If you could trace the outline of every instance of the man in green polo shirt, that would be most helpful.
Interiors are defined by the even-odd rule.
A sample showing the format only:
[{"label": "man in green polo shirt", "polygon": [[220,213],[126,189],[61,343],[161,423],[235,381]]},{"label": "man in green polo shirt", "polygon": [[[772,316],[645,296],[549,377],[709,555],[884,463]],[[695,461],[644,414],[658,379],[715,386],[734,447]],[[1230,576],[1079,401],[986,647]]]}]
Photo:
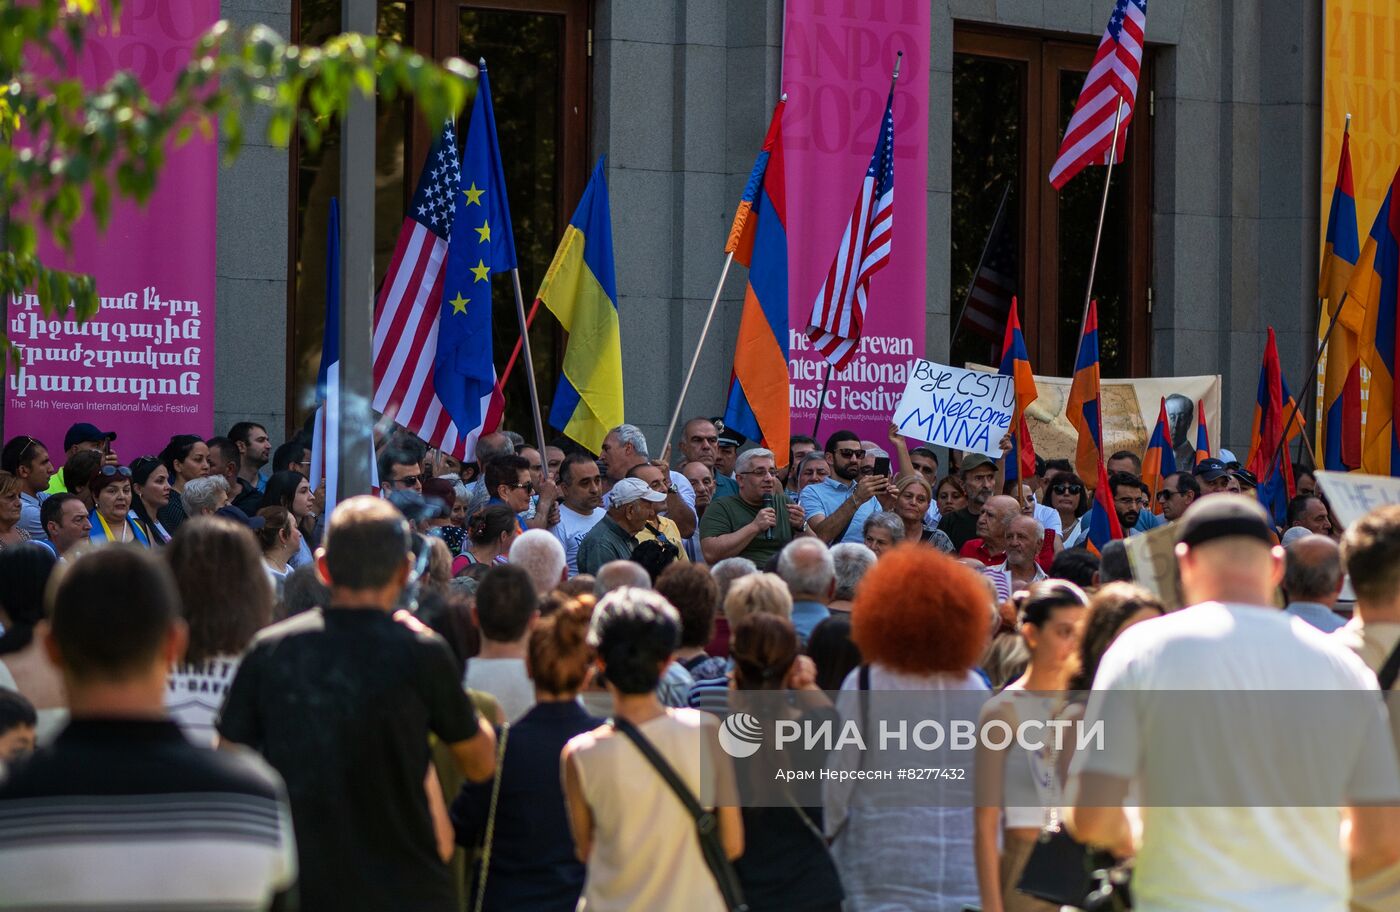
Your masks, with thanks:
[{"label": "man in green polo shirt", "polygon": [[761,568],[796,535],[806,531],[805,513],[801,506],[787,501],[775,470],[775,455],[767,449],[755,448],[740,454],[735,466],[739,490],[738,496],[718,497],[712,500],[701,520],[700,528],[701,544],[704,559],[711,564],[730,557],[746,557]]},{"label": "man in green polo shirt", "polygon": [[595,574],[603,565],[613,560],[630,560],[636,542],[635,537],[657,514],[658,504],[666,503],[667,495],[654,491],[641,479],[629,477],[615,482],[611,490],[607,512],[580,541],[577,553],[577,567],[580,574]]}]

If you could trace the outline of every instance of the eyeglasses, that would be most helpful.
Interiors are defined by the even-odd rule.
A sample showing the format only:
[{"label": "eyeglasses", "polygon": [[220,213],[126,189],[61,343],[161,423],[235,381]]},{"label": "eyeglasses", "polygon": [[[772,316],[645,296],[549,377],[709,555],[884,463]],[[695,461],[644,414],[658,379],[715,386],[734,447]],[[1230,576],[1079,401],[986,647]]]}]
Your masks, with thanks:
[{"label": "eyeglasses", "polygon": [[1060,483],[1052,486],[1051,490],[1054,494],[1061,495],[1077,495],[1083,492],[1084,489],[1082,485],[1070,483]]},{"label": "eyeglasses", "polygon": [[739,473],[738,474],[751,476],[760,478],[777,477],[778,474],[776,470],[771,468],[762,468]]},{"label": "eyeglasses", "polygon": [[130,478],[132,474],[131,469],[125,466],[115,465],[104,465],[100,467],[99,472],[103,477],[113,477]]},{"label": "eyeglasses", "polygon": [[862,449],[856,449],[852,450],[846,449],[839,449],[835,451],[842,459],[863,459],[867,453]]},{"label": "eyeglasses", "polygon": [[1144,507],[1149,503],[1145,497],[1119,497],[1114,499],[1116,503],[1125,507]]}]

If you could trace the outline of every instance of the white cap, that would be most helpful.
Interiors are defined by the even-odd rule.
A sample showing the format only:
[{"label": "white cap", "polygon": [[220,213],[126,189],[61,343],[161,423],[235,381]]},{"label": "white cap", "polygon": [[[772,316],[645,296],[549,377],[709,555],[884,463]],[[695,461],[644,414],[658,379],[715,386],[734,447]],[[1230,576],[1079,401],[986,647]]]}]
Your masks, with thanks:
[{"label": "white cap", "polygon": [[615,483],[609,493],[609,501],[612,507],[620,507],[639,500],[643,500],[654,503],[661,503],[666,501],[666,495],[653,490],[641,479],[632,477],[623,479]]}]

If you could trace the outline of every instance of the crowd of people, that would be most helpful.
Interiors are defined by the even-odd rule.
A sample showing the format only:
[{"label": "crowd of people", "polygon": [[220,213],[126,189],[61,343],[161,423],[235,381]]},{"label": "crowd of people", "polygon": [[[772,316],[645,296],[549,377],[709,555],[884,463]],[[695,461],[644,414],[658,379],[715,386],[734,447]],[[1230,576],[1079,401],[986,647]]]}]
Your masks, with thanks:
[{"label": "crowd of people", "polygon": [[[1327,750],[1297,749],[1298,729],[1233,738],[1225,715],[1181,726],[1132,693],[1197,690],[1391,690],[1400,670],[1400,508],[1381,508],[1344,531],[1303,466],[1283,529],[1248,495],[1258,482],[1229,458],[1208,458],[1163,480],[1151,504],[1137,453],[1108,459],[1112,504],[1127,535],[1173,526],[1181,606],[1136,583],[1121,540],[1097,552],[1086,543],[1091,492],[1067,460],[1039,461],[1033,477],[1007,483],[1002,460],[909,447],[893,426],[882,443],[840,429],[821,442],[797,435],[783,455],[749,443],[714,419],[694,417],[658,452],[632,424],[613,428],[596,455],[562,438],[540,450],[507,430],[482,436],[466,465],[399,431],[377,443],[379,495],[351,497],[326,516],[324,492],[310,484],[310,440],[297,434],[275,449],[266,427],[242,421],[214,439],[177,434],[159,454],[123,462],[114,435],[85,422],[67,429],[61,454],[31,435],[5,441],[0,469],[0,906],[60,908],[276,908],[398,910],[903,910],[1037,912],[1061,907],[1027,883],[1051,831],[1097,852],[1100,908],[1126,908],[1126,878],[1137,909],[1325,910],[1400,908],[1400,771],[1384,705],[1329,727]],[[824,789],[820,802],[746,803],[755,786],[714,744],[736,692],[781,692],[789,718],[817,722],[853,717],[871,692],[981,696],[983,720],[1113,719],[1116,751],[1066,753],[980,747],[959,801],[876,801],[855,777]],[[1165,770],[1153,747],[1165,743],[1200,764],[1199,773],[1251,781],[1249,807],[1150,807]],[[1264,769],[1286,753],[1331,789],[1320,807],[1295,808]],[[856,770],[864,759],[811,752],[802,762]],[[1095,694],[1128,694],[1110,710]]]}]

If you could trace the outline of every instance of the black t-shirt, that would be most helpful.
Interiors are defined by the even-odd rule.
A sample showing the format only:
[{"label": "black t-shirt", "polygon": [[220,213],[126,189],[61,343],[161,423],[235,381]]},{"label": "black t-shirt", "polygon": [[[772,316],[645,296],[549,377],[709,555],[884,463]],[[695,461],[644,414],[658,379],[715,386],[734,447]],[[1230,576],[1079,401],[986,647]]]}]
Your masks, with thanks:
[{"label": "black t-shirt", "polygon": [[346,910],[453,910],[456,902],[448,868],[439,860],[424,788],[429,761],[428,732],[450,745],[478,733],[477,714],[462,688],[448,645],[435,634],[418,632],[379,610],[334,608],[303,613],[260,632],[242,661],[217,722],[220,737],[257,748],[286,781],[298,847],[303,908]]},{"label": "black t-shirt", "polygon": [[976,528],[978,516],[963,509],[942,517],[937,528],[949,536],[956,552],[960,550],[966,542],[978,537]]}]

